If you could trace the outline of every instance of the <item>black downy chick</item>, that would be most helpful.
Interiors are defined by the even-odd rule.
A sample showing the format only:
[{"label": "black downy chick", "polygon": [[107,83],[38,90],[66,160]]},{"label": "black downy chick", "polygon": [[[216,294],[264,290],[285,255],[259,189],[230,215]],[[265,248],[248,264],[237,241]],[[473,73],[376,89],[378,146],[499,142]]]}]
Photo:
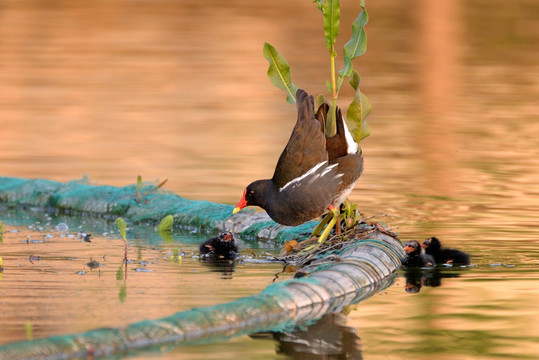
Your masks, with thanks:
[{"label": "black downy chick", "polygon": [[425,254],[421,254],[421,247],[418,241],[412,240],[405,243],[404,249],[407,253],[407,257],[403,263],[404,266],[411,267],[420,267],[431,266],[435,265],[435,259],[431,255]]},{"label": "black downy chick", "polygon": [[201,244],[199,249],[201,257],[211,257],[215,259],[234,259],[238,252],[238,248],[231,232],[224,232],[217,237],[208,239]]},{"label": "black downy chick", "polygon": [[459,250],[447,248],[443,248],[440,240],[435,237],[430,237],[423,242],[421,246],[425,249],[425,253],[431,255],[438,264],[461,264],[470,265],[470,258],[469,254]]}]

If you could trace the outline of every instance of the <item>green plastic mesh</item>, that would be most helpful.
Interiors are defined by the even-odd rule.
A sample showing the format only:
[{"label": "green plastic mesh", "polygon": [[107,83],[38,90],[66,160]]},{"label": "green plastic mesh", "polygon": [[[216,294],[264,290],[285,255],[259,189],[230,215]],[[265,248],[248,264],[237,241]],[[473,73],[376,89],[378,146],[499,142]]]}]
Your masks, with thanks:
[{"label": "green plastic mesh", "polygon": [[[27,179],[0,177],[0,202],[9,205],[48,207],[71,213],[86,213],[102,216],[117,217],[121,216],[134,222],[149,222],[158,223],[165,215],[174,215],[175,223],[185,227],[194,226],[202,229],[235,230],[233,220],[241,216],[231,217],[233,206],[205,201],[186,199],[175,194],[163,191],[153,192],[145,196],[140,203],[136,201],[135,184],[122,187],[89,185],[86,179],[64,183],[40,179]],[[258,219],[251,221],[239,231],[234,231],[244,237],[259,238],[270,238],[278,242],[283,242],[293,239],[303,239],[309,236],[317,223],[311,222],[295,227],[289,227],[278,225],[266,216],[263,220]],[[141,193],[145,192],[153,188],[153,184],[144,184]],[[242,216],[246,216],[247,211],[242,211]]]},{"label": "green plastic mesh", "polygon": [[[120,329],[103,328],[82,333],[14,343],[0,346],[0,360],[93,358],[128,352],[146,347],[166,344],[179,345],[221,341],[236,336],[263,331],[280,331],[321,318],[324,314],[339,311],[345,306],[361,301],[390,285],[396,270],[400,268],[404,253],[401,242],[394,235],[373,225],[362,224],[350,238],[336,247],[327,247],[302,259],[301,271],[308,276],[272,284],[259,294],[212,307],[197,308],[160,319],[142,321]],[[160,220],[164,215],[172,214],[182,224],[212,227],[235,222],[230,216],[233,206],[201,201],[188,200],[169,193],[159,193],[148,195],[140,205],[135,200],[134,185],[121,188],[109,186],[92,186],[80,181],[61,183],[45,180],[31,180],[11,178],[0,178],[0,201],[8,204],[58,208],[62,210],[113,216],[122,216],[135,221]],[[244,214],[242,219],[248,223],[241,234],[259,236],[273,232],[280,241],[309,235],[315,223],[311,222],[297,227],[283,227],[259,216]],[[249,215],[258,220],[249,222]]]}]

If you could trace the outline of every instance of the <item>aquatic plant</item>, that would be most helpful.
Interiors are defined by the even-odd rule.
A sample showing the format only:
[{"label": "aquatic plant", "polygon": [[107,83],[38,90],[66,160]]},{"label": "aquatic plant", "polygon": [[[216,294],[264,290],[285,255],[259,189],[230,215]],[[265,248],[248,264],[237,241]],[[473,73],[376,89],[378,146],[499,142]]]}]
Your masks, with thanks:
[{"label": "aquatic plant", "polygon": [[174,221],[174,217],[171,215],[166,215],[160,222],[156,229],[159,236],[165,243],[172,243],[173,241],[172,232],[172,228]]},{"label": "aquatic plant", "polygon": [[174,217],[171,215],[166,215],[161,221],[157,228],[157,231],[159,232],[170,231],[168,232],[172,231],[173,221],[174,223]]},{"label": "aquatic plant", "polygon": [[[344,45],[343,50],[344,67],[336,73],[336,62],[337,54],[335,47],[340,25],[340,0],[313,0],[323,15],[325,43],[330,55],[330,80],[326,80],[326,86],[331,96],[331,103],[323,94],[317,97],[317,104],[326,103],[330,106],[326,128],[328,135],[333,135],[336,131],[336,112],[338,95],[345,78],[350,78],[349,83],[355,91],[355,95],[346,112],[346,122],[350,131],[357,143],[371,134],[365,119],[373,109],[368,99],[359,89],[360,79],[359,73],[353,67],[353,60],[366,52],[367,44],[367,37],[364,28],[368,21],[368,17],[364,1],[360,1],[361,11],[352,24],[352,35],[350,40]],[[295,95],[298,87],[292,83],[290,67],[285,58],[270,44],[266,42],[263,48],[263,55],[269,61],[268,76],[273,84],[284,91],[287,96],[286,100],[290,103],[295,103]]]},{"label": "aquatic plant", "polygon": [[[128,245],[126,237],[126,233],[127,227],[126,223],[123,218],[119,217],[120,218],[117,218],[115,223],[117,227],[124,242],[124,263],[127,267],[127,259]],[[125,276],[127,276],[127,273],[125,273]]]},{"label": "aquatic plant", "polygon": [[170,258],[170,261],[175,262],[181,264],[182,262],[183,257],[180,255],[178,247],[173,250],[173,254]]},{"label": "aquatic plant", "polygon": [[[3,235],[4,231],[3,224],[0,220],[0,243],[4,242],[3,241]],[[1,262],[0,264],[1,266]]]},{"label": "aquatic plant", "polygon": [[33,338],[33,325],[31,322],[27,322],[24,324],[25,332],[27,340],[32,340]]},{"label": "aquatic plant", "polygon": [[120,218],[117,218],[115,223],[117,227],[124,242],[126,242],[126,230],[127,226],[125,221],[123,218],[119,217]]},{"label": "aquatic plant", "polygon": [[166,179],[157,185],[152,186],[143,193],[142,190],[143,183],[140,175],[138,175],[137,178],[137,182],[135,187],[136,193],[136,202],[140,204],[146,196],[156,191],[163,186],[164,186],[168,179]]},{"label": "aquatic plant", "polygon": [[361,213],[355,208],[357,208],[357,204],[352,204],[348,199],[343,202],[343,211],[341,215],[345,225],[346,229],[349,229],[356,225],[360,222],[361,218]]}]

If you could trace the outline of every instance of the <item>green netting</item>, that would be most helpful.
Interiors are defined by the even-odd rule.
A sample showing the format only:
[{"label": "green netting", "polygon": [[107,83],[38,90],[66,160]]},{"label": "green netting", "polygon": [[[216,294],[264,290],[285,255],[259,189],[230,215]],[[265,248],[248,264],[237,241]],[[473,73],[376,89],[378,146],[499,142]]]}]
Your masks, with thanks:
[{"label": "green netting", "polygon": [[[378,226],[362,224],[352,233],[346,233],[346,241],[340,240],[299,259],[301,270],[308,276],[272,284],[259,294],[225,304],[182,312],[162,319],[142,321],[121,329],[103,328],[79,334],[59,336],[10,344],[0,347],[0,360],[93,358],[132,351],[145,347],[166,344],[180,345],[225,340],[231,337],[261,331],[279,331],[320,318],[327,313],[340,311],[344,306],[361,301],[391,284],[394,272],[400,268],[404,253],[401,243],[395,235]],[[291,228],[278,225],[268,219],[264,214],[244,213],[230,217],[232,206],[202,201],[187,200],[171,193],[160,193],[147,196],[141,204],[135,201],[134,185],[119,188],[110,186],[92,186],[82,182],[59,183],[45,180],[31,180],[8,178],[0,178],[0,201],[9,204],[59,208],[65,210],[109,216],[122,216],[135,221],[158,221],[165,215],[172,214],[183,225],[193,225],[235,230],[247,235],[287,240],[293,237],[305,237],[311,232],[314,222]]]},{"label": "green netting", "polygon": [[[144,197],[140,203],[136,201],[136,188],[134,184],[123,187],[89,185],[87,180],[74,181],[63,183],[40,179],[27,179],[0,177],[0,202],[10,205],[49,207],[72,213],[87,213],[102,216],[116,217],[121,216],[135,222],[149,222],[158,223],[165,215],[174,215],[175,223],[181,226],[194,226],[205,229],[213,229],[233,231],[244,237],[265,238],[281,241],[287,241],[291,239],[305,239],[312,231],[316,223],[311,222],[295,227],[287,227],[275,223],[265,214],[260,214],[256,217],[251,216],[249,211],[245,210],[232,217],[233,206],[205,201],[186,199],[172,193],[161,191],[152,193]],[[149,184],[144,184],[141,193],[149,190],[155,185]]]}]

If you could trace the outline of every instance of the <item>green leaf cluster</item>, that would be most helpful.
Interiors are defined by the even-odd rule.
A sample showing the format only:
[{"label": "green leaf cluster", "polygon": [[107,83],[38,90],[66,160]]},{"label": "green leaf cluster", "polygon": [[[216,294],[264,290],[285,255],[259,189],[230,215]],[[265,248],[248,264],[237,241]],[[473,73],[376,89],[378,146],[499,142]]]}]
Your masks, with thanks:
[{"label": "green leaf cluster", "polygon": [[[331,73],[330,80],[326,81],[326,85],[331,97],[331,103],[323,95],[317,96],[317,104],[326,103],[330,105],[330,110],[328,117],[327,131],[330,135],[336,133],[335,116],[338,95],[345,78],[350,78],[350,85],[355,89],[355,96],[348,108],[345,119],[355,141],[359,142],[370,135],[370,130],[365,120],[372,110],[369,100],[359,89],[359,75],[353,66],[353,60],[365,53],[367,49],[367,38],[365,27],[369,20],[364,1],[360,1],[360,13],[352,24],[352,35],[349,41],[343,46],[343,57],[344,67],[336,75],[335,66],[335,61],[337,54],[335,49],[336,39],[339,33],[341,8],[339,0],[313,0],[323,15],[325,43],[330,55],[330,61]],[[286,92],[288,103],[295,103],[295,94],[298,87],[292,83],[290,66],[284,57],[270,44],[266,42],[263,49],[264,57],[269,61],[268,77],[273,84]]]},{"label": "green leaf cluster", "polygon": [[349,229],[358,224],[361,219],[361,215],[360,212],[355,208],[357,208],[357,204],[352,204],[348,199],[343,202],[343,204],[344,210],[341,216],[345,223],[345,228]]}]

